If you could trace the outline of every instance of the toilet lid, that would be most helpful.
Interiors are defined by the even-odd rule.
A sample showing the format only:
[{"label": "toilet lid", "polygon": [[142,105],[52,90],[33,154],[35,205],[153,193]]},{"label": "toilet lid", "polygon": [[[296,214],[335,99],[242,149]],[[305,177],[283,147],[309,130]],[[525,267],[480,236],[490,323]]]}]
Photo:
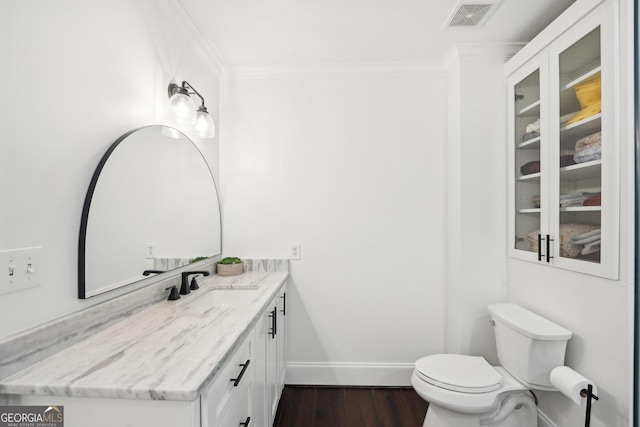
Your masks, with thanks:
[{"label": "toilet lid", "polygon": [[418,360],[415,364],[416,371],[422,379],[434,385],[450,390],[468,393],[483,393],[493,391],[499,389],[503,383],[502,375],[493,368],[484,358],[480,357],[451,354],[438,354],[425,357]]}]

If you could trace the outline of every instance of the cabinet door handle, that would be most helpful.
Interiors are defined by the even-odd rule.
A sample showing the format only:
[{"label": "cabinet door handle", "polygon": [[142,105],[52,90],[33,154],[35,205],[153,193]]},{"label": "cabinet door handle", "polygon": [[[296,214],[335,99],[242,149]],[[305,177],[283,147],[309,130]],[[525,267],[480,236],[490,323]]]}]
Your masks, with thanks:
[{"label": "cabinet door handle", "polygon": [[279,297],[283,299],[283,309],[281,311],[283,314],[283,316],[286,316],[286,292],[281,296]]},{"label": "cabinet door handle", "polygon": [[245,427],[248,427],[251,419],[250,417],[246,417],[248,418],[244,421],[246,422],[242,422],[238,425]]},{"label": "cabinet door handle", "polygon": [[542,261],[542,256],[543,258],[542,251],[542,241],[545,239],[543,239],[541,234],[538,234],[538,261]]},{"label": "cabinet door handle", "polygon": [[242,366],[242,369],[238,377],[234,379],[230,379],[230,381],[234,382],[233,386],[236,387],[238,386],[250,363],[250,362],[249,358],[244,364],[240,364],[237,366]]},{"label": "cabinet door handle", "polygon": [[546,238],[546,262],[549,263],[550,261],[550,259],[555,258],[549,254],[552,252],[550,252],[551,242],[555,241],[549,236],[551,235],[547,235]]},{"label": "cabinet door handle", "polygon": [[272,321],[272,325],[270,329],[269,334],[271,335],[272,339],[275,339],[276,332],[277,312],[275,307],[271,312],[270,310],[268,317],[270,317]]},{"label": "cabinet door handle", "polygon": [[273,314],[274,312],[273,321],[273,333],[272,338],[275,338],[275,336],[277,333],[277,307],[274,307]]}]

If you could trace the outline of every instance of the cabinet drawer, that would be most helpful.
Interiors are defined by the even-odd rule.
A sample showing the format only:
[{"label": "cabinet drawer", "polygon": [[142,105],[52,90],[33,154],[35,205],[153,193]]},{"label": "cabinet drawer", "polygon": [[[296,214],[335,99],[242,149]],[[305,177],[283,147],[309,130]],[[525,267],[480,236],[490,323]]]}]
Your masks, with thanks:
[{"label": "cabinet drawer", "polygon": [[203,426],[210,427],[224,425],[219,422],[225,417],[236,400],[242,395],[248,393],[249,386],[253,383],[254,377],[255,361],[252,360],[253,356],[253,334],[250,334],[232,356],[227,363],[220,371],[214,380],[201,397],[201,401],[203,416]]},{"label": "cabinet drawer", "polygon": [[252,389],[251,384],[248,383],[239,388],[233,401],[226,410],[219,423],[216,425],[219,427],[257,427],[256,420],[252,413]]}]

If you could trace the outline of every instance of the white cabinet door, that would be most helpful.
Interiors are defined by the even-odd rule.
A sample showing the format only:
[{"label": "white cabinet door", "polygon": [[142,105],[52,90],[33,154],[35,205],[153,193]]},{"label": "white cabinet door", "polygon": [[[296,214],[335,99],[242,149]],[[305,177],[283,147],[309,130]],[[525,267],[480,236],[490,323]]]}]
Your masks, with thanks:
[{"label": "white cabinet door", "polygon": [[270,326],[270,320],[265,314],[258,322],[254,331],[254,337],[256,353],[254,358],[256,362],[255,369],[255,380],[253,396],[253,414],[251,426],[260,427],[270,427],[267,406],[268,397],[267,396],[267,343],[268,333]]},{"label": "white cabinet door", "polygon": [[255,381],[253,395],[253,411],[251,426],[260,427],[269,427],[273,425],[284,383],[285,367],[286,285],[269,303],[266,310],[254,329],[255,359]]},{"label": "white cabinet door", "polygon": [[[234,353],[217,375],[215,380],[208,386],[201,396],[201,405],[202,427],[225,427],[224,421],[231,410],[239,411],[250,416],[255,374],[254,344],[252,332]],[[242,401],[238,405],[237,401]]]},{"label": "white cabinet door", "polygon": [[248,382],[238,390],[238,396],[231,405],[218,425],[220,427],[255,427],[259,426],[253,414],[253,409],[252,405],[253,399],[253,378],[248,378]]},{"label": "white cabinet door", "polygon": [[549,126],[548,122],[549,94],[547,89],[549,82],[548,62],[546,54],[540,54],[531,60],[508,78],[508,93],[510,105],[509,124],[509,192],[510,196],[509,211],[509,252],[510,256],[530,261],[541,261],[542,253],[538,248],[539,238],[548,228],[548,216],[546,208],[549,204]]},{"label": "white cabinet door", "polygon": [[278,310],[277,333],[276,337],[277,345],[277,374],[278,396],[280,396],[283,390],[286,371],[286,332],[287,318],[286,314],[287,306],[287,302],[286,298],[287,294],[287,288],[286,285],[279,291]]},{"label": "white cabinet door", "polygon": [[276,297],[271,302],[265,315],[268,320],[268,324],[266,340],[266,373],[267,401],[268,425],[272,426],[274,421],[280,396],[278,383],[277,370],[277,344],[278,326],[277,322],[278,318],[278,298]]},{"label": "white cabinet door", "polygon": [[573,155],[575,164],[551,168],[551,186],[550,235],[553,239],[552,264],[561,268],[614,279],[618,279],[619,205],[619,102],[617,44],[615,36],[617,12],[616,2],[608,1],[575,25],[554,43],[549,51],[551,99],[550,117],[552,161]]}]

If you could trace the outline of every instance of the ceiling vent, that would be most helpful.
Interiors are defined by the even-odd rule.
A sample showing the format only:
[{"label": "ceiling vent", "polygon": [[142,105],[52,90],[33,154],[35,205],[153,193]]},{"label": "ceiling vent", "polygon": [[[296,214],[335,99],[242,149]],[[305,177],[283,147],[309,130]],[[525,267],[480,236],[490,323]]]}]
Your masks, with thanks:
[{"label": "ceiling vent", "polygon": [[467,27],[478,26],[484,23],[488,17],[498,5],[499,1],[486,0],[481,2],[475,3],[463,0],[457,4],[452,13],[449,17],[445,24],[445,27]]}]

